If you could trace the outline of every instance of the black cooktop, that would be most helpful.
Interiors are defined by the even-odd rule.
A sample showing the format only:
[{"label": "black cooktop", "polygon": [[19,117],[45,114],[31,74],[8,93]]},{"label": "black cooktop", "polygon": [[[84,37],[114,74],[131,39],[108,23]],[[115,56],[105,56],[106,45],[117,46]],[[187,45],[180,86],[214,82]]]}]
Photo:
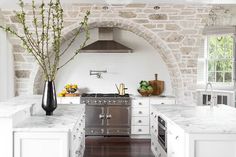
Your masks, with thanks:
[{"label": "black cooktop", "polygon": [[111,93],[84,93],[80,96],[83,97],[129,97],[129,94],[122,95]]}]

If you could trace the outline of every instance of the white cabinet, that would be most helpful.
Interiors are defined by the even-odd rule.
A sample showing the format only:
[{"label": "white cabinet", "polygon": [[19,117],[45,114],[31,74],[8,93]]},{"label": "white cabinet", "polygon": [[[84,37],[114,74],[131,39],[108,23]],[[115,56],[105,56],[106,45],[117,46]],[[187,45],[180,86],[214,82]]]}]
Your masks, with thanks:
[{"label": "white cabinet", "polygon": [[69,151],[68,134],[66,133],[51,133],[43,132],[45,133],[39,132],[17,132],[19,133],[15,133],[14,140],[14,157],[68,157],[69,155]]},{"label": "white cabinet", "polygon": [[166,104],[175,104],[176,102],[174,98],[158,98],[158,99],[154,97],[151,97],[150,100],[150,104],[153,105],[158,105],[163,104],[161,105]]},{"label": "white cabinet", "polygon": [[80,101],[80,97],[57,97],[57,100],[58,104],[81,104]]},{"label": "white cabinet", "polygon": [[168,157],[184,157],[185,140],[185,134],[183,130],[177,126],[173,124],[172,125],[170,121],[168,124],[167,122],[167,145],[168,153]]},{"label": "white cabinet", "polygon": [[157,113],[154,113],[152,108],[151,105],[158,105],[171,104],[175,104],[175,99],[173,98],[152,97],[134,97],[132,101],[132,114],[131,119],[132,123],[131,130],[131,134],[137,136],[133,136],[131,137],[138,138],[136,137],[143,138],[150,138],[150,134],[155,134],[156,138],[157,136],[157,125],[153,125],[156,124],[157,124],[157,117],[158,117]]},{"label": "white cabinet", "polygon": [[149,98],[145,97],[139,97],[141,98],[136,98],[132,100],[132,107],[131,124],[131,134],[134,135],[149,135]]},{"label": "white cabinet", "polygon": [[85,148],[85,115],[83,114],[77,122],[72,131],[40,131],[42,132],[36,131],[19,131],[14,132],[14,157],[83,157],[84,152]]},{"label": "white cabinet", "polygon": [[230,134],[224,133],[220,134],[206,133],[188,133],[171,121],[165,118],[167,129],[167,153],[163,150],[158,141],[158,123],[156,117],[160,116],[162,117],[163,115],[157,111],[153,111],[151,115],[151,149],[155,157],[211,157],[236,157],[236,134]]}]

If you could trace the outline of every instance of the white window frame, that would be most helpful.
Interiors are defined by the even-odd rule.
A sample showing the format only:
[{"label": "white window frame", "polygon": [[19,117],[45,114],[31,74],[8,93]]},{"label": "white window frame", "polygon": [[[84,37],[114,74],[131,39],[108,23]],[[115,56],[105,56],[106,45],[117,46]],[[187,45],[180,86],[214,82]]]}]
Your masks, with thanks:
[{"label": "white window frame", "polygon": [[205,74],[204,82],[207,83],[208,81],[208,59],[209,61],[208,56],[208,38],[211,36],[217,36],[215,37],[220,36],[229,35],[233,36],[233,52],[232,61],[233,65],[232,72],[232,82],[211,82],[214,86],[214,88],[219,89],[230,89],[234,88],[234,81],[235,69],[235,65],[234,61],[236,56],[235,55],[235,41],[236,37],[235,39],[235,34],[231,33],[227,33],[227,34],[208,35],[205,37],[204,48],[204,63],[205,61],[204,70],[204,76]]}]

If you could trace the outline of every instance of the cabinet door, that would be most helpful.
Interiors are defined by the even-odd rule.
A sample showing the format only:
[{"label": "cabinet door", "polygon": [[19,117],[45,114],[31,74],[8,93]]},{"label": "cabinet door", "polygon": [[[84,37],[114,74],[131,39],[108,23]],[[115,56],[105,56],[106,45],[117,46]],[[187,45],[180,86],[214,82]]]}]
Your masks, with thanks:
[{"label": "cabinet door", "polygon": [[14,132],[14,157],[69,157],[69,153],[68,134],[66,133],[57,133],[31,132],[19,132],[21,133],[16,132],[15,134]]},{"label": "cabinet door", "polygon": [[105,123],[104,124],[105,120],[105,114],[104,107],[98,106],[91,106],[87,105],[86,108],[86,119],[85,117],[86,122],[84,123],[86,123],[86,127],[104,127]]},{"label": "cabinet door", "polygon": [[129,127],[131,124],[130,111],[130,107],[120,106],[108,106],[107,109],[106,113],[107,125],[109,127]]},{"label": "cabinet door", "polygon": [[184,146],[185,148],[184,132],[178,128],[176,127],[178,126],[167,125],[167,130],[168,128],[167,135],[167,145],[168,157],[184,157]]}]

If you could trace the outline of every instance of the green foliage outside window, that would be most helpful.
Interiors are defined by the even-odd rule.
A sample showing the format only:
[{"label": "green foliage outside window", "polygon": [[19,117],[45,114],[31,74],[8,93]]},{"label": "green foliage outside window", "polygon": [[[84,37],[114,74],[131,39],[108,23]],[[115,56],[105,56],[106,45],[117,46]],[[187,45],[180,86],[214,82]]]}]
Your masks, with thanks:
[{"label": "green foliage outside window", "polygon": [[220,83],[227,82],[232,82],[233,62],[233,45],[234,41],[232,36],[228,35],[223,35],[225,36],[212,36],[208,38],[208,57],[207,55],[208,61],[208,81],[211,82],[222,82]]}]

